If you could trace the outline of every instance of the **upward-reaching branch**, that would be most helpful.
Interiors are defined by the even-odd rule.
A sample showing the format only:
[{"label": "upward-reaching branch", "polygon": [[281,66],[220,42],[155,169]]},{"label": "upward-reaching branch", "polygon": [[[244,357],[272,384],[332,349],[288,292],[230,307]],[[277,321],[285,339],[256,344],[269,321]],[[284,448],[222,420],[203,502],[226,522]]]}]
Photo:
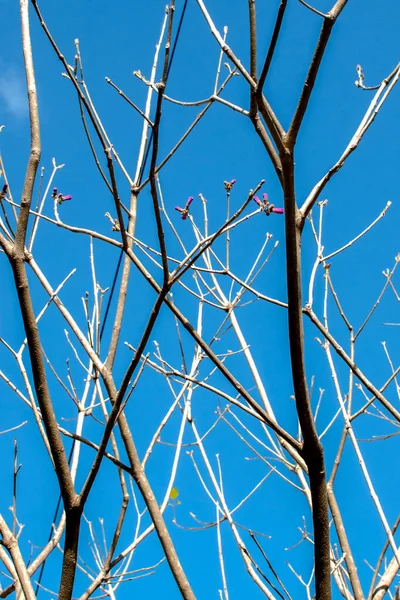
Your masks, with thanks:
[{"label": "upward-reaching branch", "polygon": [[294,181],[294,161],[291,153],[287,153],[282,157],[283,175],[283,187],[285,203],[286,252],[289,340],[293,386],[297,411],[303,439],[303,456],[308,468],[312,501],[312,513],[314,528],[314,553],[316,596],[319,600],[331,600],[330,565],[330,545],[328,503],[323,448],[317,433],[311,407],[306,378],[304,350],[304,331],[302,309],[301,256],[301,230],[298,225],[298,209],[296,205]]},{"label": "upward-reaching branch", "polygon": [[[259,117],[256,105],[256,103],[261,114],[280,153],[283,149],[283,141],[286,134],[281,124],[264,96],[260,98],[256,97],[257,87],[257,81],[243,66],[241,62],[226,43],[218,31],[203,1],[197,0],[200,9],[209,26],[211,31],[225,55],[231,60],[237,69],[243,76],[250,86],[251,102],[250,118],[271,159],[279,179],[281,180],[281,166],[279,157]],[[250,32],[250,41],[251,69],[255,74],[256,68],[256,28],[254,4],[249,0]],[[252,99],[256,98],[257,102]]]},{"label": "upward-reaching branch", "polygon": [[333,27],[338,17],[347,3],[347,0],[338,0],[332,9],[325,17],[320,33],[319,38],[310,65],[297,107],[295,111],[294,115],[285,140],[288,148],[292,150],[296,142],[297,138],[315,83],[323,56]]},{"label": "upward-reaching branch", "polygon": [[256,83],[257,80],[257,40],[256,13],[255,0],[248,0],[249,10],[250,37],[250,75]]},{"label": "upward-reaching branch", "polygon": [[128,247],[128,242],[122,214],[121,203],[117,186],[112,152],[112,148],[107,144],[98,122],[97,115],[93,114],[92,108],[85,95],[80,88],[76,77],[72,69],[68,64],[64,56],[61,52],[51,34],[45,22],[40,10],[37,0],[31,0],[32,4],[39,19],[40,23],[56,54],[63,65],[65,70],[77,93],[79,100],[84,106],[88,114],[97,136],[105,154],[111,181],[111,188],[118,219],[119,226],[124,247]]},{"label": "upward-reaching branch", "polygon": [[156,112],[154,120],[153,133],[153,144],[149,178],[154,211],[160,248],[162,258],[164,285],[166,285],[168,280],[169,274],[167,254],[165,242],[165,238],[161,216],[156,181],[156,171],[159,143],[159,134],[161,118],[163,98],[167,81],[172,32],[173,19],[175,8],[175,0],[172,0],[171,4],[167,9],[169,12],[169,17],[167,37],[165,48],[165,52],[162,76],[160,82],[157,87],[159,91],[157,101]]},{"label": "upward-reaching branch", "polygon": [[24,187],[24,204],[21,210],[18,229],[20,233],[19,242],[22,246],[22,251],[18,244],[17,238],[13,247],[3,246],[7,254],[13,271],[20,308],[26,334],[35,388],[51,451],[64,502],[67,507],[73,505],[76,497],[70,471],[54,413],[48,385],[41,344],[26,272],[24,246],[29,208],[31,204],[37,164],[36,160],[40,155],[40,137],[38,115],[38,108],[30,38],[27,0],[20,0],[26,76],[29,90],[29,111],[33,151],[28,162],[27,176]]},{"label": "upward-reaching branch", "polygon": [[262,70],[259,79],[257,87],[257,93],[258,95],[262,94],[263,89],[269,70],[275,50],[281,27],[287,4],[287,0],[281,0],[279,7],[275,24],[269,47],[266,56]]},{"label": "upward-reaching branch", "polygon": [[23,257],[28,224],[30,208],[36,175],[41,155],[41,148],[38,104],[30,35],[29,20],[28,0],[20,0],[21,25],[22,29],[22,42],[27,86],[29,110],[31,142],[30,154],[22,194],[18,223],[15,240],[15,250],[21,258]]}]

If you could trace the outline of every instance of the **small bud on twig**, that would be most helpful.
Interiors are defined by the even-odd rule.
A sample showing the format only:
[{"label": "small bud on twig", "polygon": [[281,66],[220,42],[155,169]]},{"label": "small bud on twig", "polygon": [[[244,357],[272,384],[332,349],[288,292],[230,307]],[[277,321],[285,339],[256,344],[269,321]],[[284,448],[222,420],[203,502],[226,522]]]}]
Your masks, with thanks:
[{"label": "small bud on twig", "polygon": [[4,184],[1,191],[0,192],[0,200],[4,199],[7,193],[8,188],[8,184]]},{"label": "small bud on twig", "polygon": [[120,227],[119,223],[117,219],[113,218],[109,212],[106,212],[105,215],[108,218],[112,225],[112,231],[120,231]]},{"label": "small bud on twig", "polygon": [[232,179],[232,180],[228,182],[229,181],[224,181],[224,185],[227,192],[229,193],[231,189],[232,189],[236,182],[236,179]]}]

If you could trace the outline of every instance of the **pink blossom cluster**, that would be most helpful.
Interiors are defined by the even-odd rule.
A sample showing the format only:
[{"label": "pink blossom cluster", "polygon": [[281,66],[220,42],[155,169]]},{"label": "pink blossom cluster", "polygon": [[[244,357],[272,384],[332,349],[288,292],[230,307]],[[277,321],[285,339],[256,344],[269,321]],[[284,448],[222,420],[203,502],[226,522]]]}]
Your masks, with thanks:
[{"label": "pink blossom cluster", "polygon": [[181,218],[184,220],[186,220],[187,216],[189,215],[190,205],[192,203],[193,199],[194,198],[190,196],[187,201],[184,208],[178,207],[180,206],[175,206],[175,210],[176,210],[181,213]]},{"label": "pink blossom cluster", "polygon": [[261,200],[256,196],[253,197],[253,199],[263,212],[268,216],[272,213],[278,214],[282,214],[284,213],[284,209],[283,208],[275,207],[274,204],[270,203],[268,199],[268,196],[265,192],[263,195],[263,199]]},{"label": "pink blossom cluster", "polygon": [[68,201],[72,199],[72,195],[64,195],[60,193],[58,193],[58,189],[56,188],[57,187],[53,188],[53,193],[52,195],[53,199],[56,199],[58,204],[62,204],[63,202]]}]

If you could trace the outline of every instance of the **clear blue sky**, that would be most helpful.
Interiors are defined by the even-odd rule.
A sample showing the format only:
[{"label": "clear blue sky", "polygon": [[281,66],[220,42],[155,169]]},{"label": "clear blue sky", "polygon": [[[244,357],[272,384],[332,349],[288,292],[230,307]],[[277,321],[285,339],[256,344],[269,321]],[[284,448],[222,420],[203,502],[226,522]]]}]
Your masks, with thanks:
[{"label": "clear blue sky", "polygon": [[[323,244],[329,253],[362,231],[391,200],[389,213],[356,247],[333,259],[332,274],[344,309],[357,329],[383,287],[382,269],[391,268],[398,251],[399,210],[398,187],[399,91],[396,87],[357,151],[327,187],[320,199],[328,199]],[[157,0],[130,2],[42,0],[40,5],[49,29],[70,63],[74,62],[74,39],[79,38],[86,78],[97,110],[115,146],[133,177],[142,121],[104,80],[107,75],[143,109],[147,89],[131,72],[138,69],[148,77],[166,3]],[[396,2],[367,2],[349,2],[335,27],[296,147],[296,193],[300,204],[317,181],[339,157],[362,118],[372,96],[354,85],[357,63],[363,66],[367,85],[379,84],[398,61],[398,27],[400,9]],[[231,199],[236,208],[263,177],[271,201],[282,206],[282,194],[275,173],[248,119],[216,104],[160,176],[165,200],[177,227],[186,226],[171,207],[184,204],[188,196],[196,196],[191,212],[201,222],[200,192],[207,198],[211,230],[219,227],[225,211],[223,180],[238,179]],[[54,182],[63,194],[73,194],[73,201],[62,206],[63,217],[70,223],[108,232],[103,215],[113,209],[112,199],[99,178],[84,137],[76,95],[31,10],[32,36],[40,109],[44,179],[51,171],[51,158],[66,165]],[[20,195],[29,147],[29,132],[17,1],[1,0],[2,50],[0,57],[0,125],[6,125],[0,139],[2,153],[15,199]],[[57,498],[54,477],[28,409],[0,383],[1,430],[28,419],[30,423],[18,433],[21,470],[19,518],[26,525],[22,536],[38,546],[45,544]],[[304,544],[289,553],[283,549],[300,540],[301,516],[308,511],[303,498],[276,477],[240,513],[243,524],[273,537],[263,546],[296,599],[303,593],[283,562],[287,560],[306,575],[312,556]],[[285,310],[252,304],[239,314],[280,423],[297,435],[290,376]],[[285,129],[289,126],[322,21],[298,2],[291,0],[266,87],[266,95]],[[194,0],[189,1],[166,93],[175,98],[190,101],[206,98],[212,92],[219,50]],[[365,592],[372,574],[363,559],[374,565],[385,538],[349,446],[337,489]],[[91,287],[87,237],[74,237],[44,224],[35,254],[54,286],[76,265],[79,270],[61,296],[83,326],[81,296]],[[286,290],[283,218],[261,216],[244,225],[232,255],[237,275],[243,277],[264,240],[266,226],[280,245],[256,285],[263,293],[285,300]],[[357,363],[378,386],[391,374],[380,341],[386,340],[395,366],[399,363],[398,328],[385,327],[382,322],[400,322],[396,298],[389,292],[357,345]],[[173,528],[173,535],[198,598],[216,598],[221,584],[217,560],[215,531],[194,533]],[[266,472],[260,461],[244,461],[250,455],[228,428],[222,424],[208,440],[209,455],[220,452],[227,498],[233,507]],[[167,386],[150,372],[146,373],[128,409],[141,453],[169,403]],[[398,476],[388,455],[398,451],[396,439],[362,446],[391,525],[398,514]],[[206,4],[220,32],[228,24],[228,43],[244,65],[248,66],[248,24],[247,1],[211,0]],[[214,520],[214,512],[198,483],[189,459],[183,454],[176,483],[181,495],[176,517],[183,526],[196,526],[188,512],[207,522]],[[315,331],[306,323],[307,379],[315,374],[315,387],[326,389],[321,415],[321,430],[336,410],[336,399],[323,351],[315,340]],[[0,336],[16,347],[22,342],[22,330],[10,270],[4,256],[0,262]],[[136,345],[155,296],[137,275],[130,291],[124,339]],[[200,109],[164,105],[159,154],[164,157]],[[262,597],[250,583],[227,528],[224,532],[230,598]],[[155,576],[128,583],[119,596],[179,598],[165,564]],[[114,520],[117,508],[111,504],[110,467],[105,463],[88,504],[87,517],[95,522],[99,516]],[[58,350],[54,364],[65,373],[65,358],[71,354],[63,333],[63,324],[52,309],[42,333],[45,351]],[[4,515],[12,502],[12,434],[0,436],[3,490],[0,507]],[[279,2],[258,2],[259,65],[264,59]],[[148,475],[161,497],[169,472],[173,450],[162,445],[157,450]],[[137,236],[149,243],[156,243],[149,192],[140,197]],[[110,285],[119,253],[95,245],[98,275],[102,288]],[[196,420],[203,433],[215,417],[215,398],[199,394]],[[248,109],[248,89],[239,76],[228,85],[223,97]],[[166,309],[152,335],[167,353],[173,323]],[[161,554],[154,540],[139,549],[133,568],[153,563]],[[315,258],[315,243],[306,231],[303,246],[305,286]],[[70,418],[75,412],[66,397],[58,396],[53,385],[57,415]],[[3,347],[0,351],[0,370],[15,375],[15,364]],[[337,448],[337,428],[325,445],[328,470]],[[347,350],[346,332],[331,310],[339,340]],[[315,308],[321,316],[323,281],[319,276]],[[360,421],[357,436],[371,435],[371,421]],[[122,350],[116,375],[121,377],[130,357]],[[82,530],[81,552],[90,561],[85,525]],[[130,188],[118,174],[122,199],[127,203]],[[44,584],[53,589],[58,585],[48,566]],[[178,415],[165,437],[173,441],[179,421]],[[374,434],[387,431],[387,425],[373,420]],[[36,309],[41,309],[46,297],[37,287]],[[175,32],[184,1],[176,0]],[[252,385],[248,372],[236,372],[245,385]],[[179,367],[178,347],[171,347],[171,360]],[[317,1],[321,12],[332,7],[328,0]],[[209,334],[219,320],[210,316]],[[83,387],[82,372],[74,367],[77,379]],[[85,583],[78,575],[77,594]],[[343,386],[348,374],[340,367]],[[192,240],[188,226],[184,241]],[[393,388],[388,398],[397,403]],[[182,306],[193,317],[191,306]]]}]

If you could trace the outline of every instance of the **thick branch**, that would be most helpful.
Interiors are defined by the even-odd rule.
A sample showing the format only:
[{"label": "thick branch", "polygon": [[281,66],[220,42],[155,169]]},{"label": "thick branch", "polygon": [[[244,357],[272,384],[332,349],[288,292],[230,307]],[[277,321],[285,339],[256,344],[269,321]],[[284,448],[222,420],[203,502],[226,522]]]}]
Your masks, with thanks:
[{"label": "thick branch", "polygon": [[78,557],[78,548],[80,528],[81,518],[83,507],[77,507],[66,511],[66,522],[64,546],[62,571],[58,597],[58,600],[71,600],[72,596]]},{"label": "thick branch", "polygon": [[[67,529],[70,513],[75,510],[77,497],[64,447],[60,435],[49,391],[39,334],[32,303],[24,260],[19,258],[11,258],[10,260],[13,271],[29,352],[35,389],[51,452],[62,498],[67,517]],[[66,547],[67,552],[64,557],[59,596],[60,600],[70,600],[75,574],[78,545],[79,524],[75,535],[72,531],[70,523],[70,530],[68,540],[66,535],[65,543],[74,541],[75,545]]]},{"label": "thick branch", "polygon": [[292,155],[287,153],[282,157],[283,180],[286,220],[286,249],[289,339],[293,384],[297,411],[303,437],[303,456],[308,468],[312,501],[312,512],[314,528],[314,549],[316,596],[319,600],[331,600],[330,573],[330,549],[328,504],[323,447],[318,437],[312,412],[306,379],[304,359],[304,335],[302,309],[301,265],[301,232],[297,225],[298,210],[295,202],[294,179],[294,164]]},{"label": "thick branch", "polygon": [[254,81],[257,81],[257,47],[256,24],[256,15],[255,0],[248,0],[249,12],[250,36],[250,74]]},{"label": "thick branch", "polygon": [[21,256],[23,256],[28,224],[29,214],[36,175],[38,166],[40,161],[41,151],[39,119],[38,105],[34,70],[29,25],[28,0],[20,0],[20,6],[22,33],[22,42],[27,86],[29,111],[31,143],[29,159],[23,187],[18,223],[15,240],[16,252]]},{"label": "thick branch", "polygon": [[24,261],[18,258],[12,258],[10,261],[14,276],[21,314],[27,339],[29,353],[35,389],[41,413],[49,442],[62,497],[66,508],[74,505],[76,495],[64,447],[60,436],[48,386],[39,333],[34,313]]}]

